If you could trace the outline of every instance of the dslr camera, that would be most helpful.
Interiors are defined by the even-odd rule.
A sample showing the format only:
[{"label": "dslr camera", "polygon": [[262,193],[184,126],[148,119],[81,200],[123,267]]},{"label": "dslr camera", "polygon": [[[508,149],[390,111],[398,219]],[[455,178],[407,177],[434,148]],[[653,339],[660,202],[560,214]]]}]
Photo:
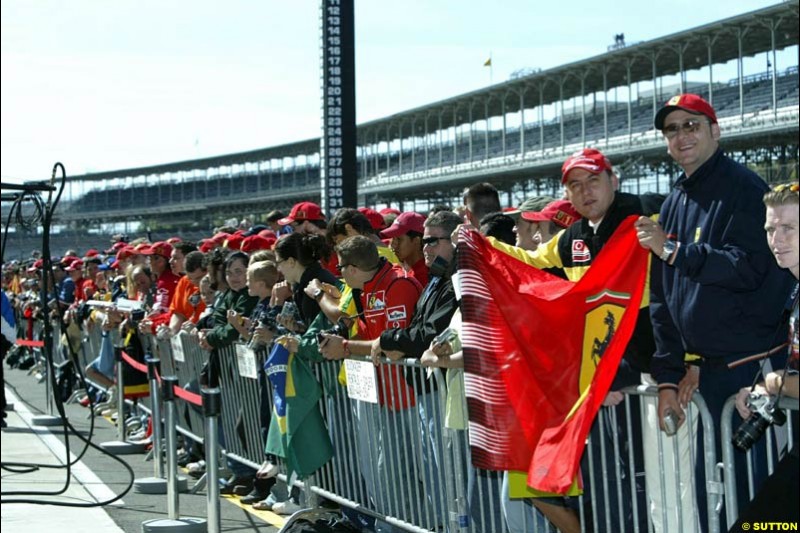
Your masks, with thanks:
[{"label": "dslr camera", "polygon": [[331,328],[327,330],[318,332],[317,335],[317,342],[321,343],[324,339],[323,335],[339,336],[345,339],[350,338],[348,333],[349,329],[344,320],[339,320],[339,322]]},{"label": "dslr camera", "polygon": [[130,323],[133,328],[138,328],[139,324],[145,317],[145,309],[135,309],[130,312]]},{"label": "dslr camera", "polygon": [[759,440],[770,425],[782,426],[786,421],[786,416],[783,410],[779,408],[775,405],[776,398],[768,395],[763,395],[751,392],[747,400],[747,406],[752,412],[749,418],[744,421],[735,432],[732,438],[733,445],[740,451],[745,452],[749,450],[755,442]]}]

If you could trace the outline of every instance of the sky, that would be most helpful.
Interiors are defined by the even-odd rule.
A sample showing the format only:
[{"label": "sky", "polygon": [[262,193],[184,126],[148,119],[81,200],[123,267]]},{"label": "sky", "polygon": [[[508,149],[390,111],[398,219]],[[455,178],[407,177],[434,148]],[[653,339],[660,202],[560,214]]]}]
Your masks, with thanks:
[{"label": "sky", "polygon": [[[62,162],[68,176],[166,163],[252,150],[320,136],[319,7],[318,0],[175,0],[171,1],[33,0],[1,0],[1,174],[3,183],[48,178],[55,162]],[[516,69],[552,67],[602,54],[621,32],[629,43],[649,40],[778,3],[778,0],[673,0],[662,15],[652,2],[627,0],[608,2],[573,0],[568,5],[540,0],[467,1],[459,0],[355,0],[357,123],[362,123],[507,80]],[[482,66],[491,56],[492,68]]]}]

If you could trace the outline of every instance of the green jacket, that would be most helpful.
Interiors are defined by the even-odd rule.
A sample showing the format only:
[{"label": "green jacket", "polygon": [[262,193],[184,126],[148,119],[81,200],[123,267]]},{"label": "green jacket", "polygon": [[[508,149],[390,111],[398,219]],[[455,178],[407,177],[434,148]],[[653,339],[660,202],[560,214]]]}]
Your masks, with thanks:
[{"label": "green jacket", "polygon": [[245,317],[250,316],[258,301],[257,297],[249,296],[247,286],[242,290],[237,292],[229,288],[224,294],[220,305],[215,308],[212,315],[213,319],[214,327],[207,335],[206,340],[213,348],[220,348],[231,344],[239,338],[239,333],[233,326],[228,323],[227,316],[228,310],[232,309],[236,311],[241,315]]}]

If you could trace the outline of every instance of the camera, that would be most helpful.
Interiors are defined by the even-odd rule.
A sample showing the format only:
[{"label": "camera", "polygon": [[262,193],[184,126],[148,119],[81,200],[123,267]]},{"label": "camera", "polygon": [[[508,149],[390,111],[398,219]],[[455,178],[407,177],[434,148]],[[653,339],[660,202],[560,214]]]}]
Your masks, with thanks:
[{"label": "camera", "polygon": [[446,343],[450,345],[451,350],[454,354],[462,349],[458,330],[448,327],[434,338],[432,342],[433,345],[441,345]]},{"label": "camera", "polygon": [[775,405],[775,398],[751,392],[747,400],[747,406],[752,412],[749,418],[742,423],[736,431],[732,438],[733,445],[739,450],[745,452],[749,450],[755,442],[759,440],[767,428],[773,424],[781,427],[786,421],[786,416],[784,412]]},{"label": "camera", "polygon": [[343,320],[341,320],[329,330],[317,332],[317,341],[319,345],[324,339],[323,335],[339,336],[345,339],[349,339],[348,330],[349,329]]},{"label": "camera", "polygon": [[130,312],[130,323],[133,328],[138,328],[140,321],[144,319],[145,315],[145,311],[142,309],[135,309]]},{"label": "camera", "polygon": [[664,425],[664,431],[667,436],[673,436],[677,433],[678,429],[679,420],[677,415],[671,409],[666,411],[663,419]]},{"label": "camera", "polygon": [[264,316],[258,320],[258,326],[262,327],[270,331],[275,336],[278,332],[279,327],[275,321],[273,317],[268,316]]},{"label": "camera", "polygon": [[297,310],[297,307],[295,303],[291,301],[285,301],[280,311],[279,316],[287,318],[293,318]]}]

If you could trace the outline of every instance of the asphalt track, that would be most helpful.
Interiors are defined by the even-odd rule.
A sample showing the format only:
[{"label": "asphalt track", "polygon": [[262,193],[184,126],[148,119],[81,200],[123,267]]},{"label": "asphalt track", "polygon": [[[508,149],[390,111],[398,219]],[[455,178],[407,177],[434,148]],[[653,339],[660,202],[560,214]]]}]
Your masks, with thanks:
[{"label": "asphalt track", "polygon": [[[60,492],[67,482],[66,468],[40,468],[30,472],[2,470],[0,520],[3,533],[34,533],[54,531],[61,533],[140,533],[143,521],[168,518],[167,495],[141,494],[132,489],[116,502],[95,507],[75,507],[18,502],[23,499],[54,503],[63,502],[85,504],[109,500],[122,493],[131,481],[131,474],[119,462],[91,447],[78,464],[72,467],[69,484],[62,495],[14,495],[10,492]],[[63,465],[65,456],[64,426],[41,427],[33,425],[31,417],[47,412],[44,385],[26,371],[5,367],[6,397],[15,410],[8,412],[8,427],[2,430],[2,464],[13,463]],[[284,523],[284,518],[267,511],[257,511],[238,503],[238,497],[222,496],[220,503],[221,531],[275,533]],[[179,496],[179,513],[181,517],[207,518],[207,494],[204,488],[196,494],[184,493]],[[71,424],[86,436],[90,430],[89,410],[77,404],[67,404],[64,409]],[[96,444],[117,440],[117,429],[109,420],[96,416],[92,441]],[[133,470],[135,479],[153,476],[153,463],[141,455],[120,456]],[[69,447],[73,456],[82,450],[83,442],[73,435],[69,439]],[[194,481],[189,477],[190,488]]]}]

